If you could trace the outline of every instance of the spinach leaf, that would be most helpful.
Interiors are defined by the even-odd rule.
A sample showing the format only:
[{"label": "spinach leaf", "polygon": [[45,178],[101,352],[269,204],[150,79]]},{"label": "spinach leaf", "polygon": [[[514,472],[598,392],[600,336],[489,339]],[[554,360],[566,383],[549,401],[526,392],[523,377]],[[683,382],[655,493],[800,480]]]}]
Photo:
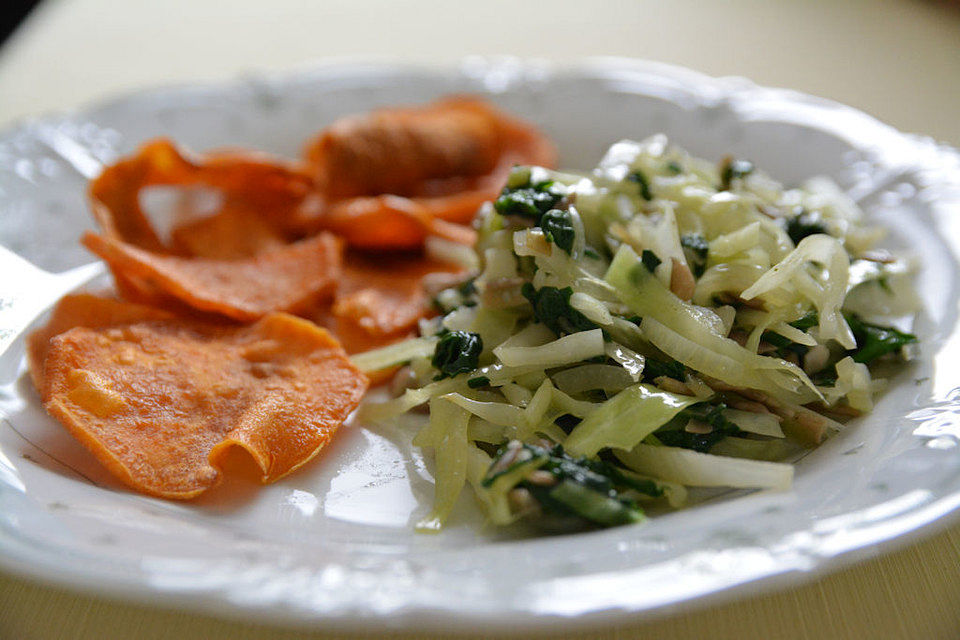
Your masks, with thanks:
[{"label": "spinach leaf", "polygon": [[432,361],[433,366],[441,372],[435,379],[442,379],[477,369],[479,357],[483,349],[483,341],[479,334],[463,331],[454,331],[445,334],[441,337],[436,346]]},{"label": "spinach leaf", "polygon": [[643,199],[649,201],[653,199],[653,195],[648,180],[641,170],[634,170],[626,176],[626,180],[638,184],[640,194]]},{"label": "spinach leaf", "polygon": [[478,376],[467,380],[467,384],[469,388],[474,389],[481,388],[487,386],[491,383],[489,378],[485,376]]},{"label": "spinach leaf", "polygon": [[685,381],[686,368],[683,364],[676,360],[666,361],[661,361],[647,356],[646,361],[642,374],[645,381],[652,381],[660,377],[667,377],[672,378],[681,382]]},{"label": "spinach leaf", "polygon": [[[544,460],[537,469],[551,474],[547,481],[521,480],[517,486],[526,489],[540,505],[544,513],[562,516],[573,516],[599,526],[613,526],[641,521],[644,517],[641,509],[623,492],[630,490],[655,497],[663,496],[663,490],[656,482],[625,473],[616,466],[607,462],[580,457],[575,458],[566,453],[560,444],[549,448],[530,444],[522,444],[522,455],[517,456],[518,460]],[[516,451],[516,445],[507,445],[498,450],[490,470],[503,468],[500,459],[509,451]],[[488,488],[500,476],[514,467],[510,465],[505,472],[493,473],[489,471],[482,483]]]},{"label": "spinach leaf", "polygon": [[854,314],[844,314],[857,343],[857,350],[850,352],[855,362],[868,364],[880,357],[897,351],[906,345],[917,342],[917,336],[902,332],[892,327],[887,327],[866,322]]},{"label": "spinach leaf", "polygon": [[533,308],[535,318],[553,331],[559,336],[598,328],[596,324],[591,321],[581,313],[570,306],[569,300],[573,292],[569,286],[563,289],[546,286],[538,290],[530,283],[526,282],[521,289],[522,295],[528,300]]},{"label": "spinach leaf", "polygon": [[552,209],[541,216],[540,225],[545,235],[547,241],[555,244],[561,249],[570,254],[575,240],[575,232],[571,215],[569,211],[556,209]]},{"label": "spinach leaf", "polygon": [[651,250],[644,250],[641,255],[641,260],[644,265],[652,274],[658,266],[662,263],[661,259]]},{"label": "spinach leaf", "polygon": [[796,214],[786,222],[786,231],[789,236],[795,245],[799,244],[805,237],[816,234],[823,234],[827,233],[827,229],[820,214],[816,212],[810,212],[798,207]]},{"label": "spinach leaf", "polygon": [[720,167],[721,187],[720,191],[727,191],[731,189],[733,179],[743,179],[755,170],[752,162],[746,160],[734,159],[728,157],[723,160]]},{"label": "spinach leaf", "polygon": [[705,270],[707,257],[709,252],[709,244],[703,235],[688,233],[681,236],[681,245],[684,249],[688,264],[690,264],[695,277],[699,278]]},{"label": "spinach leaf", "polygon": [[[803,356],[809,351],[810,347],[794,342],[783,336],[771,331],[765,331],[762,336],[762,340],[771,344],[777,348],[776,352],[779,357],[784,358],[790,353],[794,353],[799,356]],[[817,310],[811,310],[799,319],[789,323],[789,325],[802,331],[805,331],[817,325],[819,321]]]},{"label": "spinach leaf", "polygon": [[[682,410],[667,426],[672,427],[655,432],[656,438],[664,445],[691,449],[705,454],[718,442],[728,436],[742,434],[741,429],[734,423],[727,419],[722,413],[727,407],[722,403],[714,404],[707,402],[692,405]],[[709,425],[713,428],[709,433],[693,433],[685,430],[686,422],[694,418]]]},{"label": "spinach leaf", "polygon": [[553,181],[545,181],[532,185],[528,183],[519,187],[505,187],[493,205],[495,209],[500,215],[508,216],[513,215],[529,218],[538,224],[542,215],[557,206],[564,197],[563,193]]}]

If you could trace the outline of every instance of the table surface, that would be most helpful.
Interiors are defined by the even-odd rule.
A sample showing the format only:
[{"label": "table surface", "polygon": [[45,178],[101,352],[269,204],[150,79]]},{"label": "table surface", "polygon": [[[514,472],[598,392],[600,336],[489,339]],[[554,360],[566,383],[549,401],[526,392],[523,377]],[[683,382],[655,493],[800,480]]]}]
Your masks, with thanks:
[{"label": "table surface", "polygon": [[[618,55],[651,59],[687,66],[712,75],[741,75],[764,85],[789,87],[856,106],[902,130],[925,134],[960,147],[960,4],[914,0],[689,2],[553,0],[550,4],[497,0],[466,4],[445,0],[270,0],[136,0],[47,0],[0,50],[0,127],[22,118],[76,107],[140,88],[178,82],[220,80],[245,73],[303,68],[319,59],[337,56],[371,56],[424,63],[452,62],[468,54],[509,54],[563,62],[590,55]],[[883,557],[874,558],[800,587],[704,609],[681,608],[670,615],[623,628],[569,635],[573,638],[960,638],[960,529],[959,525]],[[45,586],[0,574],[0,638],[286,639],[334,636],[264,627],[110,601]],[[376,635],[383,638],[424,637],[420,635]]]}]

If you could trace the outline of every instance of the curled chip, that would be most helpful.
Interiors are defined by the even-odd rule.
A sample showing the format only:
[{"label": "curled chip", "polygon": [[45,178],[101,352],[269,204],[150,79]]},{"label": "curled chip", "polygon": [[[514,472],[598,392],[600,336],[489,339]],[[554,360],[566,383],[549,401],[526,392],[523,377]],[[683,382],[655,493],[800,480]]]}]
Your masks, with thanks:
[{"label": "curled chip", "polygon": [[353,252],[348,254],[344,262],[343,271],[332,309],[334,315],[342,321],[353,323],[374,337],[395,335],[408,332],[415,328],[419,319],[431,314],[431,302],[424,289],[423,278],[432,273],[457,273],[462,270],[457,266],[420,257],[407,255],[385,256],[380,254],[376,258]]},{"label": "curled chip", "polygon": [[[192,235],[189,230],[180,230],[181,243],[176,243],[178,232],[176,227],[173,232],[175,243],[163,242],[141,206],[140,199],[141,191],[150,186],[173,185],[184,187],[206,187],[218,192],[222,200],[221,211],[243,211],[259,218],[257,226],[245,231],[275,237],[285,237],[287,229],[295,223],[301,203],[313,189],[313,181],[310,175],[292,165],[266,155],[248,152],[224,152],[189,157],[167,139],[157,139],[143,145],[138,152],[106,168],[101,175],[90,183],[89,194],[95,219],[107,236],[153,252],[170,253],[197,250],[181,240]],[[220,238],[215,255],[204,253],[185,253],[207,257],[224,257],[224,252],[242,256],[250,237],[231,234]],[[228,245],[231,240],[241,240],[235,248]],[[195,220],[188,219],[180,222],[189,227]]]},{"label": "curled chip", "polygon": [[159,304],[166,298],[176,300],[198,311],[221,314],[239,321],[251,321],[275,311],[297,311],[332,293],[340,272],[342,245],[334,236],[323,234],[242,260],[217,260],[198,258],[186,258],[149,252],[118,240],[88,232],[83,239],[84,244],[107,262],[114,274],[119,288],[125,296],[135,300]]},{"label": "curled chip", "polygon": [[212,215],[181,224],[171,231],[172,245],[176,253],[184,255],[224,260],[247,258],[262,252],[277,249],[286,244],[286,239],[257,211],[237,206],[224,208]]},{"label": "curled chip", "polygon": [[220,466],[229,450],[237,446],[248,452],[260,469],[263,483],[275,481],[306,463],[318,453],[359,402],[369,382],[352,364],[334,338],[308,321],[284,314],[271,314],[251,326],[227,328],[175,320],[157,320],[97,328],[76,327],[52,339],[46,358],[46,408],[118,478],[138,491],[165,498],[190,499],[215,485],[221,478]]},{"label": "curled chip", "polygon": [[451,224],[469,224],[482,203],[495,197],[513,164],[527,164],[553,167],[557,156],[551,143],[531,126],[501,113],[482,100],[462,97],[445,99],[420,108],[386,109],[337,121],[308,144],[305,154],[322,196],[297,210],[302,228],[327,229],[341,235],[351,246],[372,249],[408,249],[421,246],[427,235],[437,235],[469,244],[475,237]]},{"label": "curled chip", "polygon": [[367,114],[340,119],[322,132],[307,147],[306,156],[315,173],[317,182],[329,197],[337,198],[386,193],[409,195],[412,188],[431,178],[483,175],[493,170],[499,159],[503,145],[498,114],[487,104],[478,100],[454,98],[440,101],[424,107],[383,109]]},{"label": "curled chip", "polygon": [[46,394],[45,387],[44,364],[50,341],[53,337],[75,327],[99,328],[150,320],[168,320],[174,317],[171,313],[157,308],[89,294],[71,294],[61,299],[54,308],[46,325],[27,336],[27,356],[31,378],[35,387],[43,398]]},{"label": "curled chip", "polygon": [[[461,196],[431,199],[409,198],[391,195],[375,196],[350,198],[329,205],[322,215],[322,227],[340,236],[352,247],[371,250],[379,249],[390,250],[415,249],[422,246],[427,236],[434,235],[462,244],[471,245],[476,241],[476,231],[463,225],[445,221],[442,216],[443,210],[437,207],[431,208],[423,204],[422,200],[447,200]],[[484,200],[479,200],[467,217],[468,221]]]}]

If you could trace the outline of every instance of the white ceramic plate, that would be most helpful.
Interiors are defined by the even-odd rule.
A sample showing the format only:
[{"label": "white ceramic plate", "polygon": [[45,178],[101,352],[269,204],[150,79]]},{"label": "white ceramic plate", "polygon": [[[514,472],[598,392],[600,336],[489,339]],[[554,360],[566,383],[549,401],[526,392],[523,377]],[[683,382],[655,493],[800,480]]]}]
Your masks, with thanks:
[{"label": "white ceramic plate", "polygon": [[[16,341],[1,362],[21,370],[0,389],[0,566],[16,573],[113,596],[260,620],[350,629],[415,628],[482,630],[599,624],[659,613],[678,603],[794,583],[942,525],[960,504],[960,399],[957,254],[960,247],[960,155],[925,139],[901,134],[859,112],[825,100],[655,64],[603,59],[561,69],[510,60],[471,59],[450,70],[339,63],[294,76],[261,78],[221,85],[163,89],[123,98],[75,115],[27,123],[0,136],[0,242],[44,269],[60,272],[91,260],[75,241],[90,222],[83,196],[86,177],[151,136],[167,135],[197,150],[234,144],[295,156],[307,136],[339,116],[383,105],[422,102],[450,92],[477,92],[541,125],[560,145],[562,167],[592,168],[607,145],[623,137],[641,138],[661,130],[697,156],[746,156],[788,185],[817,174],[830,175],[856,198],[876,221],[891,227],[891,244],[913,248],[924,260],[918,286],[927,309],[920,319],[921,357],[895,378],[873,414],[856,422],[799,463],[795,487],[788,493],[733,494],[635,526],[575,535],[521,540],[499,538],[481,527],[469,495],[462,500],[447,532],[434,536],[414,534],[411,524],[427,510],[433,490],[428,468],[409,444],[409,435],[351,427],[309,467],[269,487],[226,486],[193,503],[166,502],[129,493],[108,477],[90,455],[44,414],[21,366],[23,345]],[[5,325],[74,283],[68,279],[45,278],[20,262],[4,268]]]}]

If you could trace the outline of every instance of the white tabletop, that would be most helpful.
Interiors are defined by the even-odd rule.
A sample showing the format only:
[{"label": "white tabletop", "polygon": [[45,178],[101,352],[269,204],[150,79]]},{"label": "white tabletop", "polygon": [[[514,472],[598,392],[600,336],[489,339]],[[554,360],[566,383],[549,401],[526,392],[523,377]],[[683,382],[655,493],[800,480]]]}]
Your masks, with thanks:
[{"label": "white tabletop", "polygon": [[960,145],[960,4],[911,0],[806,1],[736,0],[715,3],[678,0],[554,0],[550,2],[425,0],[203,0],[47,0],[0,51],[0,125],[25,116],[67,109],[123,92],[160,84],[223,79],[254,71],[294,69],[331,56],[375,56],[429,63],[453,61],[470,54],[507,54],[561,61],[596,55],[641,57],[687,66],[712,75],[741,75],[767,86],[789,87],[854,105],[901,129]]}]

